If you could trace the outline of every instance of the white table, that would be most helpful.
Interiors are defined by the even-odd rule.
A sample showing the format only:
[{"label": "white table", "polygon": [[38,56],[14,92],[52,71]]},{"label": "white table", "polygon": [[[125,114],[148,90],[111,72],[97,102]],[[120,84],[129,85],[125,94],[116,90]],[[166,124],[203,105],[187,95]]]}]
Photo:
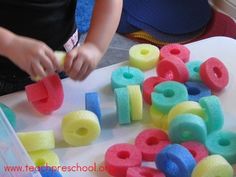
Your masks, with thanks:
[{"label": "white table", "polygon": [[[60,109],[56,111],[50,116],[43,116],[37,113],[27,101],[25,93],[24,91],[0,97],[0,101],[12,108],[15,112],[17,117],[17,132],[22,131],[27,131],[46,130],[53,129],[56,137],[56,147],[55,151],[58,155],[60,159],[61,165],[69,166],[73,166],[77,164],[83,167],[94,165],[102,165],[104,157],[105,150],[113,144],[118,143],[133,143],[136,135],[143,129],[151,126],[149,119],[147,105],[145,107],[144,120],[141,122],[137,122],[127,126],[119,126],[116,115],[116,110],[114,96],[110,84],[110,79],[112,71],[122,65],[128,64],[126,63],[122,63],[95,70],[84,82],[75,82],[69,79],[63,80],[63,84],[65,96],[64,102]],[[236,131],[236,73],[236,40],[223,37],[216,37],[193,43],[187,45],[191,52],[191,60],[205,60],[212,56],[220,58],[228,68],[230,76],[229,84],[225,90],[218,94],[222,103],[225,117],[225,122],[224,129]],[[84,101],[84,93],[94,91],[99,93],[101,98],[102,120],[102,132],[100,137],[92,145],[83,147],[70,147],[63,141],[60,129],[63,116],[70,112],[85,108]],[[91,177],[93,176],[102,177],[110,176],[104,172],[64,172],[63,176],[74,177],[80,176],[87,177]],[[155,70],[152,70],[145,73],[145,77],[155,75]],[[147,164],[153,166],[152,162]]]}]

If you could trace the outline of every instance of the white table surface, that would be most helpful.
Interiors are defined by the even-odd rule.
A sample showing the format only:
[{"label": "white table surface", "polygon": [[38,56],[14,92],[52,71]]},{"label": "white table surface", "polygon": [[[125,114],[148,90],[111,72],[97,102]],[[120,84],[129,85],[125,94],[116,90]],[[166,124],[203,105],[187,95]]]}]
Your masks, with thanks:
[{"label": "white table surface", "polygon": [[[37,113],[31,105],[27,101],[26,95],[24,91],[0,97],[0,101],[12,108],[15,112],[17,117],[17,132],[23,131],[54,130],[56,139],[56,148],[53,150],[59,155],[61,166],[73,166],[77,164],[84,168],[94,165],[103,165],[104,155],[107,148],[116,143],[133,143],[136,136],[143,129],[152,126],[149,119],[147,105],[145,105],[144,121],[133,123],[128,126],[119,126],[116,115],[116,110],[114,96],[111,89],[110,80],[111,74],[113,70],[127,63],[122,63],[95,70],[84,82],[75,82],[69,79],[64,79],[63,82],[64,91],[65,95],[64,102],[60,109],[47,116],[43,116]],[[236,131],[236,46],[236,40],[223,37],[215,37],[185,45],[190,49],[191,53],[190,60],[205,60],[210,57],[217,57],[221,59],[229,70],[230,79],[229,84],[222,93],[217,93],[222,103],[225,117],[225,122],[224,129],[229,130]],[[102,131],[100,137],[94,142],[91,145],[82,147],[71,147],[64,142],[60,131],[61,123],[63,116],[72,111],[80,110],[85,108],[84,97],[84,93],[95,91],[99,93],[101,99],[102,119]],[[76,177],[80,176],[85,177],[108,177],[109,175],[104,172],[78,172],[66,172],[62,173],[64,177]],[[145,73],[146,78],[155,75],[155,70],[152,70]],[[155,165],[152,163],[146,163],[143,165]]]}]

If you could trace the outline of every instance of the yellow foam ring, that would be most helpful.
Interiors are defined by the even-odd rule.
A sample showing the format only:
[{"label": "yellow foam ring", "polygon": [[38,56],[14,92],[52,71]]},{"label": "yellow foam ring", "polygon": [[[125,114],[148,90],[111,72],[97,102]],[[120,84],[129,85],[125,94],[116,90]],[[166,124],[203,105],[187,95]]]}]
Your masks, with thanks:
[{"label": "yellow foam ring", "polygon": [[26,132],[21,132],[17,133],[18,136],[21,142],[27,151],[29,152],[41,150],[54,149],[55,147],[55,139],[54,134],[52,130],[47,130],[49,131],[44,131]]},{"label": "yellow foam ring", "polygon": [[62,71],[64,69],[64,65],[66,56],[66,52],[60,51],[55,51],[54,53],[58,62],[60,67],[61,67]]},{"label": "yellow foam ring", "polygon": [[65,141],[69,144],[73,146],[78,146],[87,145],[89,144],[96,139],[97,139],[100,134],[101,131],[98,119],[96,115],[92,112],[85,110],[79,110],[81,111],[72,112],[66,115],[63,120],[62,123],[62,133]]},{"label": "yellow foam ring", "polygon": [[143,100],[141,90],[139,85],[131,85],[127,87],[129,88],[128,89],[130,101],[131,118],[133,120],[141,120],[143,116]]},{"label": "yellow foam ring", "polygon": [[200,161],[194,169],[192,173],[192,177],[233,177],[233,169],[232,167],[222,156],[218,155],[212,155],[210,156],[209,156]]},{"label": "yellow foam ring", "polygon": [[50,150],[42,150],[38,151],[34,151],[29,153],[29,155],[34,163],[36,167],[43,166],[58,166],[60,165],[59,158],[55,152]]},{"label": "yellow foam ring", "polygon": [[132,46],[129,51],[129,61],[130,65],[138,68],[142,70],[148,70],[153,68],[156,67],[157,61],[158,63],[160,53],[159,49],[155,46],[150,44],[137,44],[133,46]]},{"label": "yellow foam ring", "polygon": [[168,123],[167,119],[167,115],[162,113],[163,112],[158,111],[153,105],[150,108],[150,116],[152,121],[156,127],[161,129],[165,131],[169,130],[166,128],[168,128],[167,124],[168,126],[167,122]]},{"label": "yellow foam ring", "polygon": [[204,120],[204,111],[198,102],[190,101],[186,101],[182,102],[178,104],[172,108],[171,109],[168,114],[168,127],[169,125],[174,118],[178,115],[187,113],[191,113],[199,116],[203,118]]}]

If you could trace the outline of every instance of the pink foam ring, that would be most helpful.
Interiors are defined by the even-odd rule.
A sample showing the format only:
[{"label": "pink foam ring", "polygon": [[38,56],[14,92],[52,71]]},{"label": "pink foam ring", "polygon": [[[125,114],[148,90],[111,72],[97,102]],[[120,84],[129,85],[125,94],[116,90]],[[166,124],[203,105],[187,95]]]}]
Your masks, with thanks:
[{"label": "pink foam ring", "polygon": [[183,83],[189,80],[189,73],[187,67],[184,62],[177,57],[173,56],[169,56],[169,57],[164,59],[159,62],[156,69],[157,75],[168,80],[171,80],[181,82]]},{"label": "pink foam ring", "polygon": [[211,90],[216,92],[222,90],[228,84],[229,80],[229,76],[228,71],[226,67],[218,58],[213,57],[208,59],[200,65],[200,77],[201,79]]},{"label": "pink foam ring", "polygon": [[151,98],[151,94],[153,91],[156,85],[157,85],[162,82],[166,81],[166,79],[159,77],[150,77],[146,79],[143,84],[143,97],[145,102],[150,105],[152,104]]},{"label": "pink foam ring", "polygon": [[25,87],[26,95],[29,102],[33,102],[45,99],[48,97],[48,94],[46,89],[44,85],[40,80],[39,82],[28,85]]},{"label": "pink foam ring", "polygon": [[195,159],[197,163],[204,158],[208,156],[209,153],[208,152],[207,148],[205,147],[206,146],[198,142],[194,141],[188,141],[181,144],[181,145],[185,147],[185,148],[189,150],[189,151],[193,156]]},{"label": "pink foam ring", "polygon": [[149,167],[130,167],[132,168],[128,168],[127,172],[126,177],[165,177],[164,173],[163,173],[159,170]]},{"label": "pink foam ring", "polygon": [[185,63],[187,63],[189,60],[190,56],[190,52],[188,48],[183,45],[176,43],[172,43],[174,44],[169,44],[162,47],[160,51],[160,59],[168,58],[172,56],[178,57],[180,59]]},{"label": "pink foam ring", "polygon": [[126,175],[128,168],[133,167],[137,167],[141,166],[142,160],[142,155],[140,150],[135,146],[131,144],[128,144],[124,143],[122,144],[116,144],[112,146],[109,148],[108,149],[105,154],[105,167],[107,171],[111,176],[118,177],[122,177],[126,176]]},{"label": "pink foam ring", "polygon": [[41,81],[46,89],[47,93],[47,98],[32,102],[33,105],[40,113],[45,114],[49,114],[54,111],[56,110],[62,105],[64,97],[63,87],[60,79],[58,75],[54,74],[56,75],[51,75],[47,77],[46,77]]},{"label": "pink foam ring", "polygon": [[168,145],[170,144],[170,142],[167,134],[163,131],[159,129],[147,129],[139,133],[135,140],[135,145],[142,153],[142,157],[144,161],[154,161],[156,157],[157,154],[164,148]]}]

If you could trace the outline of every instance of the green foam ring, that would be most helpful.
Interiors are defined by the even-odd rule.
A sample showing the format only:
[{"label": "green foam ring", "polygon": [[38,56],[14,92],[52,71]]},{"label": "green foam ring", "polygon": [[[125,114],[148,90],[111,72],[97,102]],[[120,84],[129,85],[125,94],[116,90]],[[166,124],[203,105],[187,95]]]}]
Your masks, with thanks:
[{"label": "green foam ring", "polygon": [[136,120],[141,120],[143,117],[143,99],[141,90],[139,85],[132,85],[128,86],[128,88],[130,103],[131,119],[135,121]]},{"label": "green foam ring", "polygon": [[169,125],[175,117],[181,114],[189,113],[197,115],[203,118],[204,120],[204,112],[202,108],[198,102],[190,101],[186,101],[179,103],[173,107],[171,109],[168,114],[168,127]]},{"label": "green foam ring", "polygon": [[178,82],[174,81],[167,81],[159,84],[154,88],[154,92],[151,94],[152,102],[156,109],[157,109],[162,112],[162,113],[167,114],[172,107],[181,102],[189,100],[188,99],[188,93],[186,87],[182,84]]},{"label": "green foam ring", "polygon": [[207,131],[205,123],[202,118],[196,115],[192,114],[180,114],[172,121],[169,127],[169,136],[172,143],[182,143],[188,141],[196,141],[204,144],[207,136]]},{"label": "green foam ring", "polygon": [[212,96],[204,97],[199,100],[199,102],[205,113],[205,120],[207,127],[208,133],[222,129],[224,122],[224,116],[220,101],[218,97],[213,95]]},{"label": "green foam ring", "polygon": [[233,169],[231,165],[221,156],[219,155],[210,155],[200,161],[194,169],[192,173],[192,177],[233,177]]},{"label": "green foam ring", "polygon": [[9,122],[14,129],[16,128],[16,116],[13,110],[9,108],[9,107],[2,103],[0,103],[0,107],[6,116]]},{"label": "green foam ring", "polygon": [[54,134],[52,130],[47,130],[49,131],[43,131],[25,132],[21,132],[17,133],[18,137],[23,145],[25,147],[26,151],[30,152],[35,151],[41,150],[54,149],[55,147],[55,139]]},{"label": "green foam ring", "polygon": [[206,140],[206,146],[210,154],[218,154],[222,156],[231,164],[235,164],[236,162],[236,133],[228,131],[218,131],[214,132],[211,132],[213,133],[209,134]]},{"label": "green foam ring", "polygon": [[129,63],[130,65],[138,68],[142,70],[148,70],[153,68],[157,66],[156,65],[159,59],[160,53],[159,48],[155,46],[150,44],[136,44],[131,47],[129,51]]},{"label": "green foam ring", "polygon": [[112,72],[111,81],[112,89],[125,87],[129,85],[139,85],[141,86],[144,80],[144,73],[139,69],[134,67],[124,66],[122,67],[121,67]]},{"label": "green foam ring", "polygon": [[35,165],[35,166],[39,167],[44,166],[60,166],[60,163],[58,155],[53,151],[49,150],[40,150],[38,151],[34,151],[29,153],[29,155],[34,163]]},{"label": "green foam ring", "polygon": [[117,114],[119,122],[119,124],[129,124],[131,123],[130,112],[130,108],[129,95],[128,90],[125,86],[124,88],[119,88],[115,89],[115,93],[116,105]]},{"label": "green foam ring", "polygon": [[191,61],[187,63],[186,64],[189,74],[189,80],[191,81],[195,81],[200,82],[201,80],[199,72],[200,66],[202,63],[202,61],[196,60],[195,61]]},{"label": "green foam ring", "polygon": [[168,132],[168,128],[167,124],[168,122],[167,118],[167,115],[162,113],[163,112],[158,111],[153,105],[150,108],[150,117],[154,125],[158,128],[166,132],[167,130]]},{"label": "green foam ring", "polygon": [[64,116],[62,123],[62,132],[65,142],[73,146],[80,146],[87,145],[91,143],[99,137],[101,130],[99,122],[97,116],[93,112],[85,110],[82,110],[78,111],[72,112]]}]

